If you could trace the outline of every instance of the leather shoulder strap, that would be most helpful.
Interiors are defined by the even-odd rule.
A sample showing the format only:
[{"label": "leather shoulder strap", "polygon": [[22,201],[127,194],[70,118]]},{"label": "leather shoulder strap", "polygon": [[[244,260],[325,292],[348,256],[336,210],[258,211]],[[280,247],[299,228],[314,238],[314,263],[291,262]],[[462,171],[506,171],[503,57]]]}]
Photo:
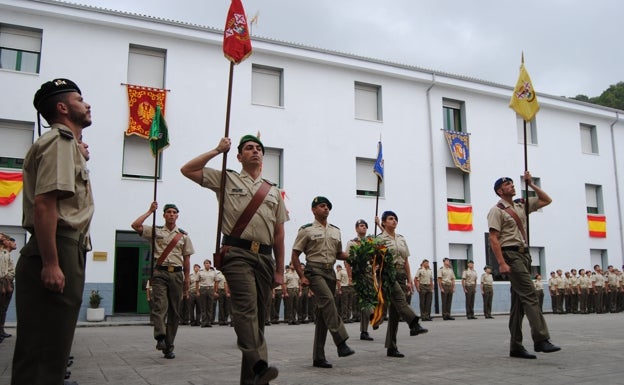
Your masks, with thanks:
[{"label": "leather shoulder strap", "polygon": [[252,198],[252,199],[245,209],[241,214],[233,228],[229,236],[239,238],[242,233],[257,210],[264,200],[267,195],[272,185],[265,181],[264,180],[260,188],[256,192]]},{"label": "leather shoulder strap", "polygon": [[183,236],[184,234],[180,232],[179,231],[169,243],[156,262],[156,265],[161,265],[179,241]]},{"label": "leather shoulder strap", "polygon": [[521,233],[526,244],[528,245],[527,236],[523,225],[519,217],[515,211],[510,207],[505,207],[500,201],[497,205],[498,208],[505,211],[506,212],[513,218],[517,225]]}]

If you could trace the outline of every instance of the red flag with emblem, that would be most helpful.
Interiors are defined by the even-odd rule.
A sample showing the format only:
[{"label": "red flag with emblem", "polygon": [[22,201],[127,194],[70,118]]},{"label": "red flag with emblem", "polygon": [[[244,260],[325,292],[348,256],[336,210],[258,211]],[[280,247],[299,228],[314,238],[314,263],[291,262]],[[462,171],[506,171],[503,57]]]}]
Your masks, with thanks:
[{"label": "red flag with emblem", "polygon": [[232,0],[227,17],[224,32],[224,39],[223,48],[224,56],[233,63],[238,64],[248,57],[252,53],[252,49],[247,20],[241,0]]}]

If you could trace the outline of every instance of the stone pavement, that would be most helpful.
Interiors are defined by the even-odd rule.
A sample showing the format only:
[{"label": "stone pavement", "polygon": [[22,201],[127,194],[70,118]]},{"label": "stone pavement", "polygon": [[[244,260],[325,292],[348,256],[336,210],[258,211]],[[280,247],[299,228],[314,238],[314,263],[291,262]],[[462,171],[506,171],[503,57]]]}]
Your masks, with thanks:
[{"label": "stone pavement", "polygon": [[[622,333],[624,325],[624,313],[614,314],[567,315],[546,315],[553,342],[563,347],[561,352],[548,354],[538,353],[538,360],[508,358],[508,315],[495,315],[495,319],[468,320],[457,316],[455,321],[443,321],[439,318],[422,324],[430,330],[428,334],[410,337],[406,323],[400,324],[398,345],[405,358],[388,358],[384,346],[385,324],[370,334],[376,339],[371,342],[359,340],[359,324],[346,324],[350,337],[349,344],[357,353],[351,357],[339,358],[329,336],[326,351],[328,360],[334,364],[334,369],[321,369],[312,367],[313,324],[290,326],[283,324],[268,326],[266,330],[271,363],[279,367],[281,373],[272,385],[300,384],[305,385],[417,384],[430,383],[438,385],[457,384],[588,384],[596,382],[603,384],[615,384],[624,382],[624,351]],[[207,328],[180,326],[175,348],[176,358],[168,361],[155,348],[151,326],[143,324],[121,326],[117,323],[81,323],[76,331],[73,352],[76,360],[71,367],[72,379],[83,385],[123,384],[128,385],[187,385],[238,384],[240,357],[233,328],[226,326]],[[11,360],[15,336],[0,342],[0,384],[9,384]],[[532,352],[529,329],[525,319],[525,347]],[[15,334],[15,329],[10,327],[7,332]]]}]

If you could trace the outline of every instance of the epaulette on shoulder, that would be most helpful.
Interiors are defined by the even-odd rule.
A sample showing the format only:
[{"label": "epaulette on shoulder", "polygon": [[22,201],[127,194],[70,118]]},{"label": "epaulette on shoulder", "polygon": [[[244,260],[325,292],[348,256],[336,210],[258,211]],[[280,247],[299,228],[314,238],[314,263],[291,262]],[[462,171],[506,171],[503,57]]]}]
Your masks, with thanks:
[{"label": "epaulette on shoulder", "polygon": [[226,169],[227,172],[229,172],[233,173],[237,175],[240,175],[239,172],[236,171],[231,169]]},{"label": "epaulette on shoulder", "polygon": [[183,229],[178,227],[178,231],[183,234],[186,235],[188,235],[188,233],[184,230]]},{"label": "epaulette on shoulder", "polygon": [[70,131],[65,130],[61,129],[58,129],[59,135],[63,138],[69,140],[74,139],[74,136],[72,132]]},{"label": "epaulette on shoulder", "polygon": [[163,226],[156,226],[157,229],[161,229],[165,227]]},{"label": "epaulette on shoulder", "polygon": [[263,180],[264,181],[268,183],[272,186],[277,186],[277,184],[272,182],[273,181],[267,180],[269,179],[262,178]]},{"label": "epaulette on shoulder", "polygon": [[302,226],[301,226],[299,230],[301,230],[312,226],[313,224],[314,223],[309,223],[307,224],[306,224]]},{"label": "epaulette on shoulder", "polygon": [[514,203],[525,203],[525,199],[523,198],[518,198],[514,200]]},{"label": "epaulette on shoulder", "polygon": [[335,228],[339,230],[340,230],[340,228],[332,224],[329,224],[330,226]]}]

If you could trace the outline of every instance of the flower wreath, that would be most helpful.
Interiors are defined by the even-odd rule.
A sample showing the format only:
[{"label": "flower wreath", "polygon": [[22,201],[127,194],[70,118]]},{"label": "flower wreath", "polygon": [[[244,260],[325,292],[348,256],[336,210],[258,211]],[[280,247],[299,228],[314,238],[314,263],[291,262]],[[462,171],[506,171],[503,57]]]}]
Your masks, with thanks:
[{"label": "flower wreath", "polygon": [[389,297],[396,279],[396,270],[393,255],[381,238],[368,235],[349,249],[349,255],[348,262],[352,271],[352,279],[358,300],[358,305],[360,309],[374,309],[370,322],[373,327],[378,326],[383,321],[384,311],[384,293]]}]

